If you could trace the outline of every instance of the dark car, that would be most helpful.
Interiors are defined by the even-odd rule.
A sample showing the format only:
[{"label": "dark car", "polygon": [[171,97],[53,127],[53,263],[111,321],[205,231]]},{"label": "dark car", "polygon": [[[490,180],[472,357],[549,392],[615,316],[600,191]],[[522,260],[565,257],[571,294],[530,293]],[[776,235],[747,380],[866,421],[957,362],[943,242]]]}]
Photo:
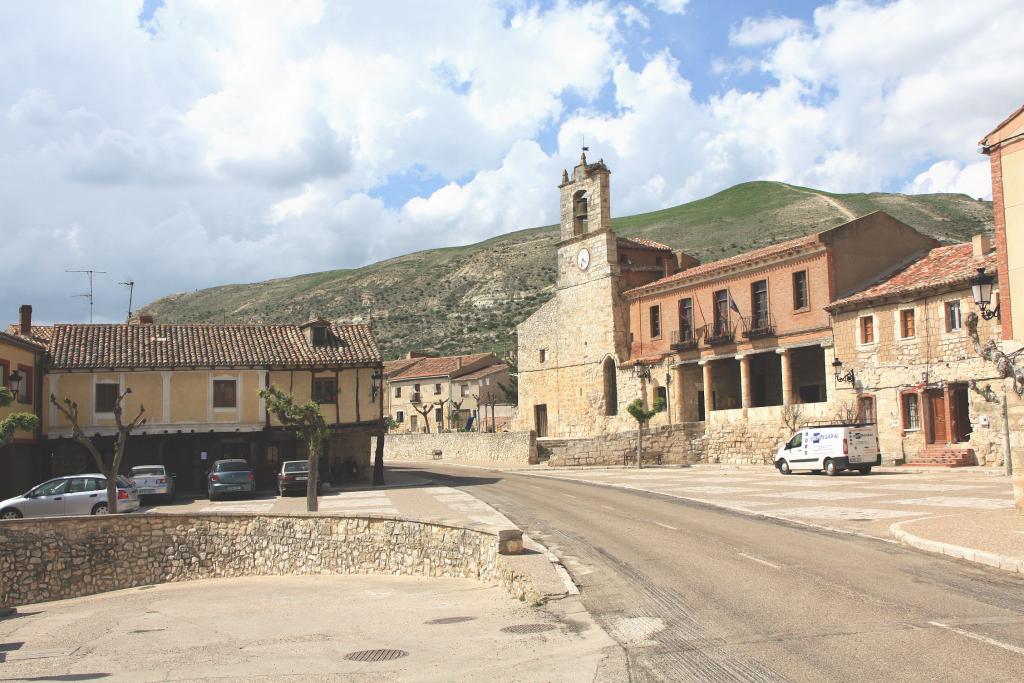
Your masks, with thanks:
[{"label": "dark car", "polygon": [[208,476],[208,482],[207,486],[208,496],[211,501],[224,494],[253,494],[255,490],[255,478],[251,467],[248,462],[242,459],[228,459],[215,462]]},{"label": "dark car", "polygon": [[282,497],[292,492],[306,492],[309,478],[309,467],[307,459],[298,461],[286,461],[282,463],[282,468],[278,475],[278,485],[279,493]]}]

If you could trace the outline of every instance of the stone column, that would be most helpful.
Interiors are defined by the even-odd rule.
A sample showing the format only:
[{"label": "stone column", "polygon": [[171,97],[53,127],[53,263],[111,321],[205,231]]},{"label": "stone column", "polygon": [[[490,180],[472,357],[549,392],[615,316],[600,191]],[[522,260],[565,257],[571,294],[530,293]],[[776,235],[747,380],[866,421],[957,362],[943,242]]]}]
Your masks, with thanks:
[{"label": "stone column", "polygon": [[751,407],[750,367],[750,358],[749,354],[744,354],[737,357],[740,362],[741,405],[744,410]]},{"label": "stone column", "polygon": [[670,410],[674,410],[675,419],[679,422],[685,422],[685,404],[683,396],[683,380],[684,374],[682,364],[671,369],[672,377],[672,382],[669,389],[671,402]]},{"label": "stone column", "polygon": [[779,349],[777,352],[780,356],[782,392],[782,403],[784,406],[793,404],[791,353],[790,349]]},{"label": "stone column", "polygon": [[710,413],[714,410],[713,395],[713,373],[710,361],[701,361],[700,364],[703,369],[704,410],[705,414],[705,420],[710,422]]}]

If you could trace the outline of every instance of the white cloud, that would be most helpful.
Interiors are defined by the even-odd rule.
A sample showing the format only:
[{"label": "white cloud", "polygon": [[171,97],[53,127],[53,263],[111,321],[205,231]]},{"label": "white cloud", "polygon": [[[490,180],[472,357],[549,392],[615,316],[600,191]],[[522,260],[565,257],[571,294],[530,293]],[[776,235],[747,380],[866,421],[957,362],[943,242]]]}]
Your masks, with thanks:
[{"label": "white cloud", "polygon": [[684,14],[689,3],[689,0],[645,0],[647,4],[653,5],[659,10],[667,14]]},{"label": "white cloud", "polygon": [[801,21],[788,17],[769,15],[762,18],[746,17],[738,27],[734,27],[730,32],[729,38],[731,44],[745,47],[760,46],[777,42],[799,31],[803,25]]},{"label": "white cloud", "polygon": [[919,174],[903,188],[903,192],[915,194],[924,193],[962,193],[975,198],[992,198],[990,165],[986,160],[965,165],[953,160],[943,160],[932,165],[926,171]]}]

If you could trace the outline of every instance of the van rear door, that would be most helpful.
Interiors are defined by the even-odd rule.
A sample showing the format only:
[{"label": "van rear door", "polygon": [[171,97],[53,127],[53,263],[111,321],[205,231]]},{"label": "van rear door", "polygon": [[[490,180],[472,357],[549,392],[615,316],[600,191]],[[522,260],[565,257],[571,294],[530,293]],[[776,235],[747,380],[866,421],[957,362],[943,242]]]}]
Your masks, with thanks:
[{"label": "van rear door", "polygon": [[867,463],[871,463],[875,462],[877,454],[877,441],[875,435],[875,430],[871,427],[851,427],[847,429],[848,449],[849,462],[852,464]]}]

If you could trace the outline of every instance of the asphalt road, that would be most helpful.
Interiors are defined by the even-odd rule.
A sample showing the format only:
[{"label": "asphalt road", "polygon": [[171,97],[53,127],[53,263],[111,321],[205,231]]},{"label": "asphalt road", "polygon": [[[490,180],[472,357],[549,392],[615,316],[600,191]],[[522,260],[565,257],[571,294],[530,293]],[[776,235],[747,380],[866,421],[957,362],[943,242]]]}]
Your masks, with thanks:
[{"label": "asphalt road", "polygon": [[633,681],[1024,681],[1024,580],[1015,576],[865,538],[840,535],[747,516],[663,496],[516,474],[431,465],[423,469],[440,482],[463,489],[492,505],[561,557],[578,585],[590,614],[626,649]]}]

